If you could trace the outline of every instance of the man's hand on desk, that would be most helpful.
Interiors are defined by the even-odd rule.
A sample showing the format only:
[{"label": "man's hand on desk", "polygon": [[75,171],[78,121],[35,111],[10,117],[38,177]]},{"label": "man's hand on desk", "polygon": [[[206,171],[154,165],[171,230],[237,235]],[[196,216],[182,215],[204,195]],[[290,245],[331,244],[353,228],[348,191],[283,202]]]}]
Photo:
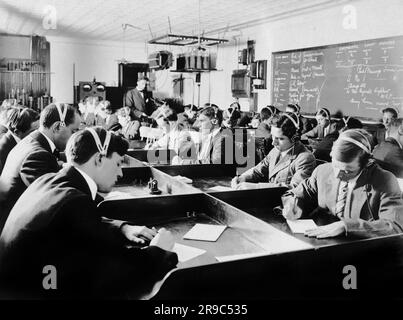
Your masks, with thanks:
[{"label": "man's hand on desk", "polygon": [[311,237],[315,237],[319,239],[322,238],[326,238],[333,237],[337,236],[346,232],[346,227],[344,222],[342,221],[338,221],[327,225],[316,228],[317,229],[307,230],[305,233],[306,236]]},{"label": "man's hand on desk", "polygon": [[231,188],[234,189],[238,189],[238,187],[240,184],[245,182],[245,179],[241,176],[235,176],[231,181]]},{"label": "man's hand on desk", "polygon": [[174,247],[175,240],[171,232],[165,229],[166,228],[161,228],[153,239],[150,244],[150,246],[157,246],[164,250],[168,251],[172,251],[173,245]]},{"label": "man's hand on desk", "polygon": [[146,244],[146,242],[149,242],[154,239],[154,238],[157,234],[157,230],[154,228],[150,229],[144,226],[136,226],[125,224],[121,227],[122,232],[127,239],[138,244]]},{"label": "man's hand on desk", "polygon": [[296,220],[300,218],[301,218],[303,212],[300,205],[299,204],[299,199],[293,196],[285,196],[287,197],[282,197],[283,209],[283,216],[288,220]]}]

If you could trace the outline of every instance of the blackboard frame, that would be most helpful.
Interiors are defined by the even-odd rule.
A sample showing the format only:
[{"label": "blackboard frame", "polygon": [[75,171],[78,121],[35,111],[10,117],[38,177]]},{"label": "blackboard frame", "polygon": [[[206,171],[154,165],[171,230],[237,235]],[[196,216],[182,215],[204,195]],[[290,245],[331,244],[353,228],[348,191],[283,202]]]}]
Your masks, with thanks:
[{"label": "blackboard frame", "polygon": [[[300,48],[271,52],[271,95],[271,104],[275,103],[274,102],[273,97],[274,97],[273,92],[274,80],[273,82],[274,76],[274,55],[283,54],[287,54],[297,52],[303,52],[313,50],[317,50],[330,49],[339,47],[346,46],[358,45],[366,42],[377,41],[403,40],[403,34],[398,36],[384,37],[376,38],[372,38],[361,40],[348,42],[338,43],[320,46],[313,46],[304,48]],[[373,118],[369,118],[358,116],[353,116],[360,120],[364,123],[370,123],[377,124],[382,122]],[[314,117],[315,113],[308,113],[304,112],[301,114]],[[332,114],[336,110],[330,110]],[[400,115],[401,118],[403,115]]]}]

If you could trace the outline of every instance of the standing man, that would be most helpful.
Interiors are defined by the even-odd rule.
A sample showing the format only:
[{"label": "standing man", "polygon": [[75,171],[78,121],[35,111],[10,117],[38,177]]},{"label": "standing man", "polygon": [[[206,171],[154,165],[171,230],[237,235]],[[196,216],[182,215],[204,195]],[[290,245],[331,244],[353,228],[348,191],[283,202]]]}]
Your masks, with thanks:
[{"label": "standing man", "polygon": [[56,172],[60,169],[57,159],[59,151],[63,151],[70,136],[79,129],[81,119],[75,108],[66,104],[50,104],[41,112],[39,129],[31,133],[17,144],[11,151],[8,156],[1,175],[0,179],[2,186],[0,193],[0,232],[4,224],[10,211],[19,197],[31,183],[44,174],[51,172]]},{"label": "standing man", "polygon": [[151,116],[154,110],[154,106],[151,100],[152,96],[151,92],[147,92],[147,87],[149,80],[146,76],[140,76],[138,79],[136,88],[131,90],[126,93],[125,102],[125,106],[130,107],[138,121],[142,118]]}]

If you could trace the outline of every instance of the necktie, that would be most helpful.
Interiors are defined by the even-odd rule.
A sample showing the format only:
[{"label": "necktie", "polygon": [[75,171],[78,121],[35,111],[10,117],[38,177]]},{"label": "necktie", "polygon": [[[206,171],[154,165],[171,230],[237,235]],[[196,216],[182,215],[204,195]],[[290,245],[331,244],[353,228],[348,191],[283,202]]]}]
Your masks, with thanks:
[{"label": "necktie", "polygon": [[343,217],[346,203],[348,188],[348,182],[346,181],[341,181],[339,185],[338,195],[336,205],[335,213],[339,218]]}]

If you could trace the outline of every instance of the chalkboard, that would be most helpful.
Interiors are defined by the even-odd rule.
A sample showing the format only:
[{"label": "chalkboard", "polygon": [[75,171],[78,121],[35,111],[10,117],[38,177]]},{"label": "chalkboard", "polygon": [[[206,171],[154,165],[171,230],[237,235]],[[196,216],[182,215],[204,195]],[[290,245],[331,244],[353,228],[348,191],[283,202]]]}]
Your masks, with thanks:
[{"label": "chalkboard", "polygon": [[381,110],[387,107],[395,107],[402,116],[403,104],[403,37],[395,37],[362,41],[328,46],[272,53],[272,103],[283,110],[288,103],[299,103],[305,113],[314,113],[321,107],[327,107],[331,112],[342,111],[344,115],[349,115],[369,119],[377,120],[381,118]]}]

